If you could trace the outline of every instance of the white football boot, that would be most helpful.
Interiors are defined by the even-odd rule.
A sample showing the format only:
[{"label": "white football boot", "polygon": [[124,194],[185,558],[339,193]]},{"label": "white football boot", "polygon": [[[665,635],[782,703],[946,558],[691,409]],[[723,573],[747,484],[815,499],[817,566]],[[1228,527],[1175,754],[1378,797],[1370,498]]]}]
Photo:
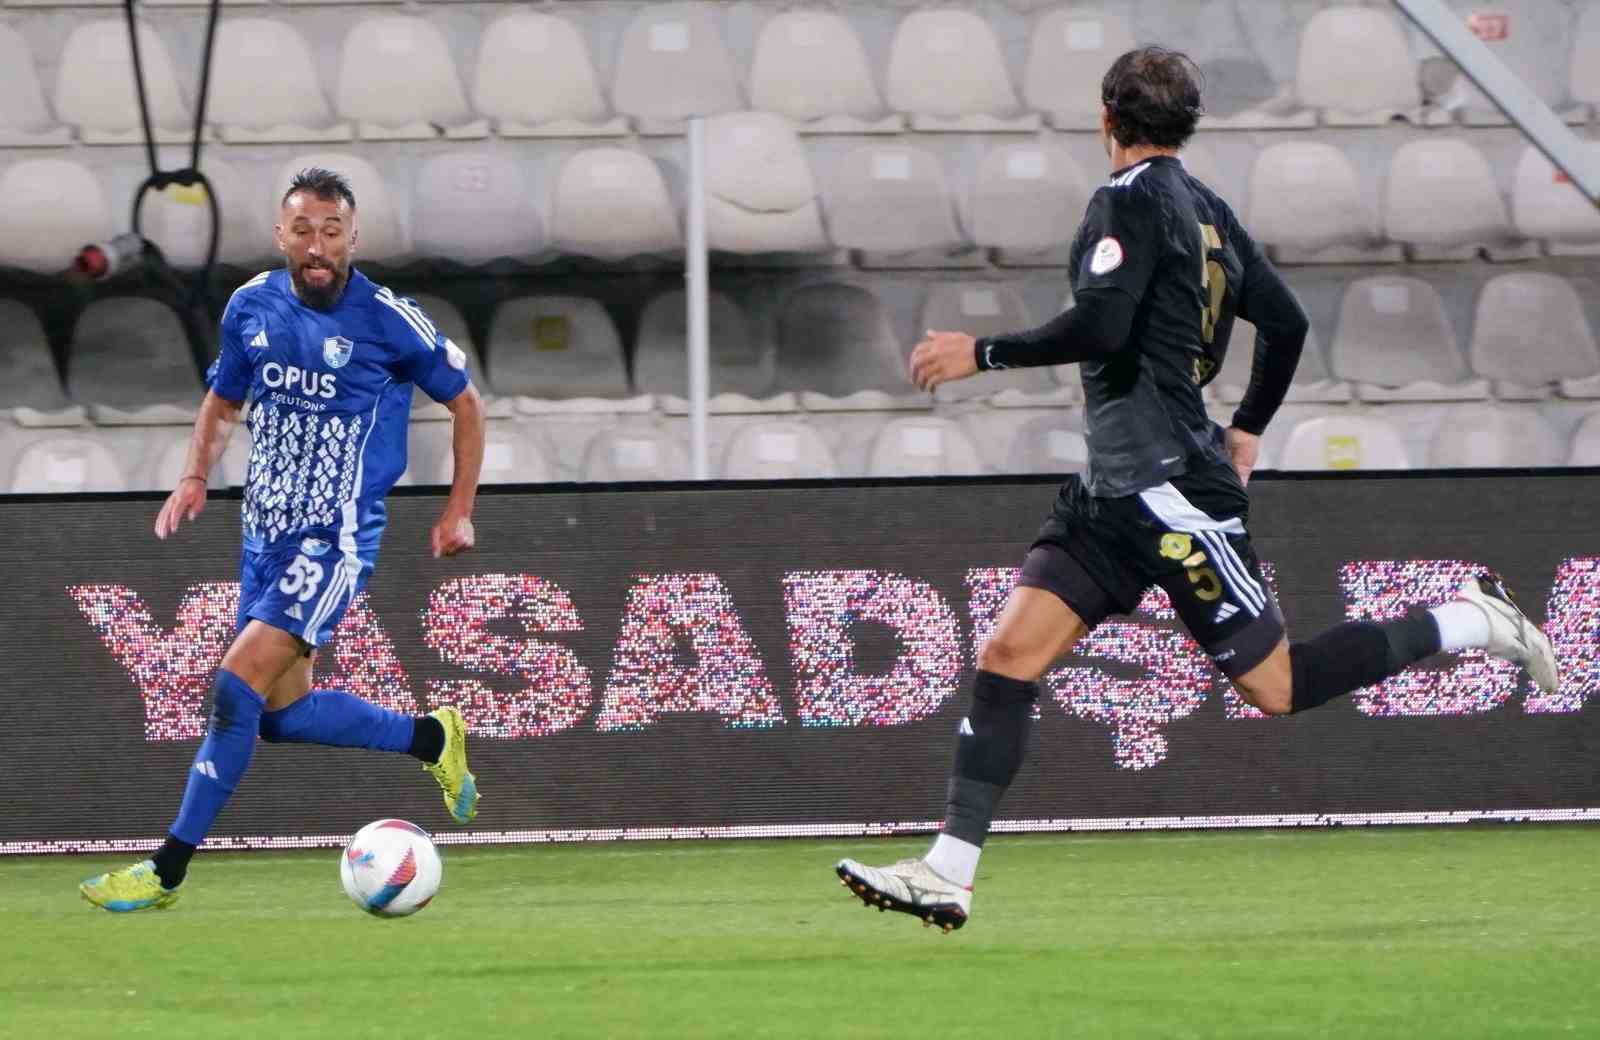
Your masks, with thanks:
[{"label": "white football boot", "polygon": [[971,887],[958,885],[938,875],[921,859],[904,859],[888,867],[875,868],[844,858],[835,867],[842,884],[869,906],[906,913],[920,918],[926,926],[939,926],[945,934],[963,926],[968,919],[973,892]]},{"label": "white football boot", "polygon": [[1509,592],[1497,577],[1486,573],[1466,581],[1458,593],[1458,598],[1479,608],[1487,616],[1489,627],[1489,640],[1486,651],[1492,656],[1513,662],[1525,668],[1538,687],[1546,693],[1554,693],[1559,681],[1557,664],[1551,641],[1520,609]]}]

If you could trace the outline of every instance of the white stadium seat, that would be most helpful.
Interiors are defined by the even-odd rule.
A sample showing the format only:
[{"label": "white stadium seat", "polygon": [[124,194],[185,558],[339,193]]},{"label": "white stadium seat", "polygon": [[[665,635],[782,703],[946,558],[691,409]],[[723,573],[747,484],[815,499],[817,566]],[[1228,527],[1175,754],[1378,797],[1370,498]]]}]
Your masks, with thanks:
[{"label": "white stadium seat", "polygon": [[1431,437],[1428,463],[1437,468],[1522,467],[1558,466],[1564,462],[1564,452],[1557,433],[1532,409],[1478,406],[1449,409]]},{"label": "white stadium seat", "polygon": [[1569,63],[1568,91],[1574,101],[1591,106],[1600,105],[1600,3],[1590,2],[1580,11],[1576,24]]},{"label": "white stadium seat", "polygon": [[71,142],[71,131],[66,127],[58,125],[49,108],[28,44],[20,32],[8,25],[0,25],[0,147],[65,145]]},{"label": "white stadium seat", "polygon": [[886,80],[889,105],[895,111],[911,114],[913,130],[1024,131],[1038,129],[1039,116],[1022,113],[994,31],[980,15],[966,10],[913,10],[903,18],[894,35]]},{"label": "white stadium seat", "polygon": [[1567,380],[1586,380],[1600,373],[1600,352],[1578,293],[1566,279],[1547,272],[1508,272],[1491,279],[1480,291],[1469,354],[1472,370],[1479,376],[1496,381],[1496,395],[1506,399],[1525,399],[1544,396],[1552,385]]},{"label": "white stadium seat", "polygon": [[543,230],[535,199],[524,173],[525,166],[501,151],[478,150],[437,154],[424,162],[419,172],[414,205],[413,240],[418,254],[481,265],[500,258],[529,259],[544,247]]},{"label": "white stadium seat", "polygon": [[1100,94],[1101,78],[1116,58],[1137,45],[1128,24],[1114,15],[1090,10],[1059,8],[1044,14],[1031,35],[1022,97],[1030,110],[1045,113],[1052,126],[1063,129],[1098,129],[1101,107]]},{"label": "white stadium seat", "polygon": [[1024,253],[1038,252],[1068,245],[1072,230],[1082,218],[1092,190],[1080,169],[1064,151],[1048,145],[1029,143],[1008,145],[990,150],[979,164],[972,195],[971,214],[972,239],[980,246]]},{"label": "white stadium seat", "polygon": [[505,301],[494,314],[486,352],[496,388],[500,393],[541,400],[555,400],[575,398],[616,399],[627,397],[629,390],[621,341],[611,317],[597,301],[581,297],[531,296]]},{"label": "white stadium seat", "polygon": [[618,112],[634,118],[642,133],[681,132],[683,121],[691,116],[707,116],[745,108],[729,55],[715,24],[715,8],[694,4],[642,4],[624,34],[613,87],[613,102]]},{"label": "white stadium seat", "polygon": [[1335,336],[1330,348],[1330,365],[1335,378],[1360,384],[1363,400],[1455,400],[1485,397],[1488,388],[1481,380],[1473,381],[1439,294],[1429,283],[1413,277],[1382,275],[1351,281],[1343,297]]},{"label": "white stadium seat", "polygon": [[[1524,151],[1516,168],[1512,201],[1512,215],[1517,233],[1523,237],[1547,242],[1552,253],[1592,254],[1600,251],[1600,211],[1584,197],[1583,193],[1539,151],[1529,145]],[[1592,159],[1600,155],[1600,142],[1589,141],[1583,144]]]},{"label": "white stadium seat", "polygon": [[[270,229],[277,207],[267,210],[260,206],[247,176],[232,163],[203,153],[202,169],[217,195],[222,226],[217,255],[220,262],[248,266],[278,255]],[[145,197],[142,213],[142,233],[160,247],[167,261],[181,268],[198,268],[203,264],[211,232],[210,206],[204,186],[173,185]]]},{"label": "white stadium seat", "polygon": [[42,273],[58,274],[71,266],[80,249],[87,243],[108,240],[117,230],[99,180],[81,164],[68,159],[46,158],[20,160],[0,170],[0,197],[7,201],[0,209],[0,265]]},{"label": "white stadium seat", "polygon": [[1337,147],[1321,141],[1293,141],[1267,146],[1257,155],[1252,175],[1248,224],[1259,241],[1277,248],[1280,258],[1288,259],[1287,253],[1308,258],[1334,247],[1367,247],[1378,239],[1375,213],[1363,191],[1353,164]]},{"label": "white stadium seat", "polygon": [[955,219],[954,205],[938,160],[925,150],[906,145],[885,143],[862,146],[843,156],[825,178],[827,210],[831,240],[840,247],[879,253],[905,253],[923,250],[955,248],[963,241]]},{"label": "white stadium seat", "polygon": [[835,283],[820,283],[797,289],[783,303],[779,315],[778,382],[780,389],[804,391],[817,396],[820,407],[850,407],[852,397],[868,408],[893,406],[883,401],[884,396],[914,394],[905,374],[906,353],[899,347],[882,302],[866,288]]},{"label": "white stadium seat", "polygon": [[1336,414],[1307,420],[1296,425],[1290,433],[1277,467],[1284,470],[1402,470],[1411,468],[1407,452],[1398,432],[1388,421],[1357,411],[1347,410]]},{"label": "white stadium seat", "polygon": [[[126,21],[120,17],[79,24],[68,36],[59,57],[54,101],[57,115],[64,122],[77,127],[80,139],[89,144],[130,144],[142,142],[143,136]],[[139,24],[138,39],[152,126],[159,140],[187,142],[193,131],[192,115],[183,98],[169,54],[162,39],[147,25]]]},{"label": "white stadium seat", "polygon": [[1302,32],[1296,72],[1296,90],[1300,103],[1323,112],[1323,121],[1331,125],[1363,125],[1384,123],[1397,116],[1415,119],[1422,102],[1417,73],[1402,23],[1389,9],[1338,4],[1315,12]]},{"label": "white stadium seat", "polygon": [[23,408],[45,413],[58,412],[69,406],[43,327],[33,309],[19,300],[0,299],[0,329],[4,329],[4,339],[0,349],[0,416],[9,417],[14,409]]},{"label": "white stadium seat", "polygon": [[472,128],[473,114],[468,107],[444,33],[426,19],[407,15],[387,15],[362,20],[351,28],[344,40],[335,98],[340,117],[357,122],[361,137],[368,139],[427,139],[437,136],[437,129],[451,129],[464,136],[482,135],[488,127]]},{"label": "white stadium seat", "polygon": [[789,10],[774,15],[762,27],[755,45],[750,72],[751,105],[756,109],[776,113],[794,121],[802,132],[862,132],[900,129],[904,121],[888,115],[861,42],[851,25],[838,13],[821,10]]},{"label": "white stadium seat", "polygon": [[270,213],[277,214],[284,193],[298,172],[312,166],[336,171],[347,179],[356,200],[358,236],[356,246],[357,261],[392,262],[408,257],[411,251],[407,224],[402,218],[398,202],[383,178],[369,162],[349,153],[314,152],[300,154],[279,168],[277,177],[270,187]]},{"label": "white stadium seat", "polygon": [[762,421],[743,427],[730,440],[723,454],[721,478],[732,480],[829,479],[838,476],[838,468],[830,449],[812,426],[789,421]]},{"label": "white stadium seat", "polygon": [[620,148],[592,148],[573,154],[562,165],[554,190],[551,208],[551,244],[565,251],[604,259],[682,249],[682,239],[676,211],[660,168],[646,155]]},{"label": "white stadium seat", "polygon": [[1427,137],[1406,142],[1395,153],[1390,166],[1384,198],[1383,221],[1387,237],[1410,247],[1416,259],[1469,259],[1480,249],[1503,244],[1512,237],[1509,213],[1486,157],[1465,139]]},{"label": "white stadium seat", "polygon": [[109,492],[127,490],[129,483],[120,465],[110,451],[91,434],[86,432],[73,436],[63,436],[33,442],[20,452],[12,468],[9,489],[10,493],[54,493]]},{"label": "white stadium seat", "polygon": [[351,125],[337,123],[308,43],[292,25],[275,19],[230,17],[219,21],[212,66],[227,73],[212,77],[206,115],[209,122],[219,127],[224,140],[232,143],[336,140],[350,137]]},{"label": "white stadium seat", "polygon": [[1036,416],[1024,422],[1011,437],[1007,447],[1003,466],[995,467],[1001,472],[1009,474],[1048,474],[1081,473],[1086,468],[1088,455],[1086,438],[1068,414],[1054,413]]},{"label": "white stadium seat", "polygon": [[[713,410],[749,410],[732,400],[715,400],[725,395],[757,399],[773,393],[776,376],[776,349],[764,338],[739,306],[724,293],[711,291],[708,302],[709,362],[709,393]],[[633,357],[634,383],[641,392],[681,399],[688,397],[686,296],[682,290],[675,290],[658,295],[647,303],[640,318],[639,333]]]},{"label": "white stadium seat", "polygon": [[982,471],[977,450],[965,432],[951,420],[928,416],[916,416],[892,420],[880,430],[871,447],[867,475],[877,477],[940,476],[976,474]]},{"label": "white stadium seat", "polygon": [[176,312],[158,300],[136,297],[110,297],[97,300],[86,307],[74,326],[67,362],[67,384],[71,397],[88,406],[98,424],[160,424],[193,420],[205,391],[187,338]]},{"label": "white stadium seat", "polygon": [[1600,412],[1590,414],[1584,419],[1573,435],[1567,460],[1567,465],[1593,467],[1600,466]]},{"label": "white stadium seat", "polygon": [[613,115],[603,97],[587,44],[578,29],[562,17],[534,11],[515,10],[487,25],[480,42],[472,100],[474,111],[493,120],[496,133],[502,136],[595,136],[627,133],[626,121]]},{"label": "white stadium seat", "polygon": [[707,237],[710,248],[741,254],[772,252],[819,252],[830,248],[822,224],[817,190],[805,153],[793,128],[783,116],[762,112],[743,112],[710,117],[706,122]]},{"label": "white stadium seat", "polygon": [[687,480],[692,474],[687,450],[682,441],[655,427],[635,424],[602,431],[591,440],[585,453],[581,477],[585,482],[613,482]]}]

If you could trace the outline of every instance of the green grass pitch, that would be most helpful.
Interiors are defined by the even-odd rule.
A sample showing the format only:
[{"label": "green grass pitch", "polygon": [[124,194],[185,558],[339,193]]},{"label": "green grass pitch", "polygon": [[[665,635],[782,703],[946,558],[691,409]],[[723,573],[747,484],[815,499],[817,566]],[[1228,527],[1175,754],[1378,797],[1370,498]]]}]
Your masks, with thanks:
[{"label": "green grass pitch", "polygon": [[579,847],[445,848],[444,885],[434,904],[412,919],[372,920],[349,904],[338,885],[337,852],[199,856],[177,909],[121,917],[90,910],[74,890],[79,876],[122,860],[43,858],[0,861],[0,1037],[59,1040],[82,1037],[461,1038],[634,1037],[1159,1038],[1600,1037],[1600,829],[1575,826],[1011,837],[994,838],[982,862],[972,922],[948,937],[908,917],[865,909],[840,887],[830,867],[843,854],[879,863],[922,851],[926,840],[640,843]]}]

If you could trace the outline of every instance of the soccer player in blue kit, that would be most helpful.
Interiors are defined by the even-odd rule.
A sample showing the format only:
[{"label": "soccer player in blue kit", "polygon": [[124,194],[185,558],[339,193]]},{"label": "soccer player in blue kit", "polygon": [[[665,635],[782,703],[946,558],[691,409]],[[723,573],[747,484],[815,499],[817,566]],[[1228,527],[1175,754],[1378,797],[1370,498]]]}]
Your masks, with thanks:
[{"label": "soccer player in blue kit", "polygon": [[430,533],[434,557],[455,555],[475,545],[471,515],[483,456],[484,430],[482,401],[467,375],[465,354],[435,328],[422,309],[350,268],[358,237],[356,201],[348,182],[335,172],[314,168],[299,172],[283,197],[276,239],[287,266],[253,278],[234,293],[223,315],[221,354],[208,373],[209,390],[196,421],[185,473],[159,513],[154,533],[164,540],[205,507],[207,478],[247,400],[252,444],[245,490],[238,634],[222,660],[212,688],[212,714],[169,837],[151,859],[83,881],[79,890],[91,904],[115,912],[165,908],[176,901],[191,858],[247,769],[257,741],[322,744],[406,753],[421,760],[441,786],[450,816],[461,824],[475,816],[479,790],[466,762],[466,725],[454,706],[415,718],[383,709],[344,691],[311,689],[314,656],[372,574],[385,524],[385,496],[407,466],[406,435],[414,385],[451,410],[453,422],[453,481],[446,507]]}]

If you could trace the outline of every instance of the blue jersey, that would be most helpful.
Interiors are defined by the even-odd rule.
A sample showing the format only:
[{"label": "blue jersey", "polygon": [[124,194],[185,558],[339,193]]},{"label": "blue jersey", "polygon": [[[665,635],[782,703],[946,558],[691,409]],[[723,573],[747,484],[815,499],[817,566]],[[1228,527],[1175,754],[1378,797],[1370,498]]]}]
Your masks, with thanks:
[{"label": "blue jersey", "polygon": [[419,306],[353,271],[336,307],[326,312],[307,307],[294,295],[286,269],[256,275],[232,295],[222,321],[220,355],[206,376],[209,387],[228,401],[249,401],[248,426],[252,440],[243,507],[244,548],[255,553],[307,531],[335,534],[341,551],[375,552],[385,525],[384,497],[407,466],[407,428],[414,384],[443,404],[467,388],[466,355],[439,332]]}]

